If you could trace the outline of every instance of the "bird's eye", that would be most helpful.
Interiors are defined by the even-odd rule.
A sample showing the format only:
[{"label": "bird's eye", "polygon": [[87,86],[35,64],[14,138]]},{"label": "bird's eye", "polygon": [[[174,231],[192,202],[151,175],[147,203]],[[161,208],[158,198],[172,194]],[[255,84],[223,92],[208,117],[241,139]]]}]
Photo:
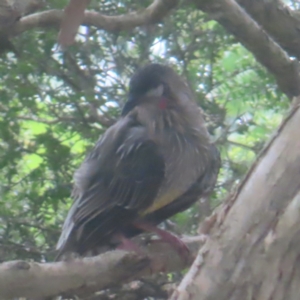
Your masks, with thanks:
[{"label": "bird's eye", "polygon": [[161,97],[163,95],[164,91],[164,87],[162,84],[157,87],[146,92],[145,96],[148,97]]}]

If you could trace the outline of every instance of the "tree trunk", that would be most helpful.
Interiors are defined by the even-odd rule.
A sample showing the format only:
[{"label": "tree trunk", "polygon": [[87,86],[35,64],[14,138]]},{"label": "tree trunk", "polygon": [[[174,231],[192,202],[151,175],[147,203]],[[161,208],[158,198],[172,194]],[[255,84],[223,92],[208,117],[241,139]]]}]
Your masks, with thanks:
[{"label": "tree trunk", "polygon": [[235,300],[239,299],[252,300],[296,300],[300,298],[299,292],[300,272],[300,137],[300,122],[299,97],[297,103],[253,166],[235,194],[224,203],[217,213],[217,221],[211,229],[210,235],[206,243],[201,249],[192,267],[170,299],[174,300]]}]

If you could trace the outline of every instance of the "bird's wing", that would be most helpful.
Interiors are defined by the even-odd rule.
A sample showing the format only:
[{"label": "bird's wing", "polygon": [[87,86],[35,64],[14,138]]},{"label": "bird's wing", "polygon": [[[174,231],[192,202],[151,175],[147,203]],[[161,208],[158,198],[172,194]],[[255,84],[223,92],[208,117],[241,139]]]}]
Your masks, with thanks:
[{"label": "bird's wing", "polygon": [[210,160],[203,172],[198,178],[194,184],[183,194],[169,204],[149,214],[144,216],[144,219],[149,222],[156,224],[158,224],[176,214],[185,210],[202,197],[205,197],[211,194],[215,186],[221,164],[220,154],[218,150],[213,143],[210,150]]},{"label": "bird's wing", "polygon": [[75,175],[74,203],[65,222],[62,235],[57,247],[61,249],[70,237],[82,249],[69,249],[82,252],[102,241],[113,232],[131,220],[142,210],[150,206],[155,198],[164,177],[164,161],[155,142],[149,138],[146,129],[137,122],[131,120],[127,122],[121,121],[110,129],[106,133],[83,163]]}]

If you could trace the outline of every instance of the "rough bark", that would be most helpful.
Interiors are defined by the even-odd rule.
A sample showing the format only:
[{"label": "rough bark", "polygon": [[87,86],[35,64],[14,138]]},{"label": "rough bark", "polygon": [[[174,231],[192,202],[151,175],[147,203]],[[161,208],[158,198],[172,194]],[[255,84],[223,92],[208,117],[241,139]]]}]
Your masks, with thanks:
[{"label": "rough bark", "polygon": [[299,298],[300,262],[300,143],[299,135],[300,121],[299,98],[297,104],[282,124],[271,141],[262,153],[235,194],[222,206],[218,213],[218,220],[211,230],[210,235],[190,270],[171,298],[173,300],[216,300],[254,299],[259,300],[295,300]]}]

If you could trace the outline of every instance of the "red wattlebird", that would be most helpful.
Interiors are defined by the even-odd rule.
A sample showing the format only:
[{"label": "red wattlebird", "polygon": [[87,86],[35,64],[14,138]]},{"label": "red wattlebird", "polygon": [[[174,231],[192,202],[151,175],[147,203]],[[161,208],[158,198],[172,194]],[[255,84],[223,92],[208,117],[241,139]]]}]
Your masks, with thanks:
[{"label": "red wattlebird", "polygon": [[219,152],[211,142],[200,110],[193,99],[193,95],[187,85],[170,67],[158,64],[151,64],[136,72],[131,79],[128,98],[119,121],[109,128],[96,144],[74,175],[73,204],[65,221],[57,247],[60,256],[67,252],[75,252],[81,255],[105,245],[127,248],[127,239],[144,231],[153,231],[173,245],[181,252],[184,248],[180,240],[170,233],[157,228],[158,224],[177,213],[185,210],[202,197],[209,195],[214,187],[220,167]]}]

